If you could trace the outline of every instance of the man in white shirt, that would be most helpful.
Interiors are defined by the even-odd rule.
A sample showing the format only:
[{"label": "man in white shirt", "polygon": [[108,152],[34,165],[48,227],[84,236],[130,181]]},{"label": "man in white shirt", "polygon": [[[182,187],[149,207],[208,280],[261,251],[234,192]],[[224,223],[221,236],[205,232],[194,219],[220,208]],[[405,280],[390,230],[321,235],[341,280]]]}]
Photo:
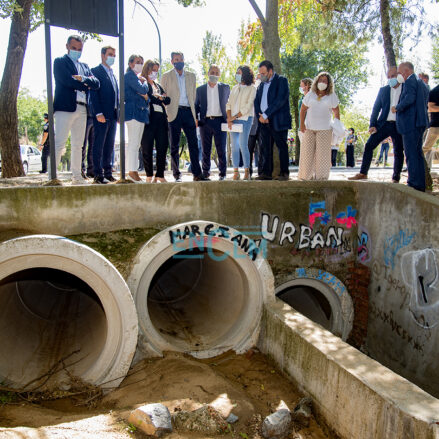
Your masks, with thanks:
[{"label": "man in white shirt", "polygon": [[390,67],[387,73],[388,80],[388,84],[380,89],[374,105],[370,121],[370,125],[369,132],[371,135],[366,143],[360,172],[348,180],[363,180],[368,178],[367,176],[373,157],[373,152],[378,145],[388,137],[392,138],[394,153],[394,168],[392,180],[395,184],[399,182],[404,160],[403,140],[401,134],[398,133],[396,126],[396,115],[391,109],[398,104],[400,98],[402,87],[400,83],[397,79],[397,68],[396,67]]},{"label": "man in white shirt", "polygon": [[226,105],[230,94],[230,89],[229,85],[219,82],[220,74],[219,66],[211,65],[208,72],[208,83],[197,88],[196,93],[195,107],[202,143],[202,169],[204,178],[209,178],[210,173],[212,142],[212,138],[214,138],[218,156],[219,180],[224,180],[226,176],[227,165],[226,152],[226,142],[227,136],[226,132],[221,130],[221,125],[227,121]]}]

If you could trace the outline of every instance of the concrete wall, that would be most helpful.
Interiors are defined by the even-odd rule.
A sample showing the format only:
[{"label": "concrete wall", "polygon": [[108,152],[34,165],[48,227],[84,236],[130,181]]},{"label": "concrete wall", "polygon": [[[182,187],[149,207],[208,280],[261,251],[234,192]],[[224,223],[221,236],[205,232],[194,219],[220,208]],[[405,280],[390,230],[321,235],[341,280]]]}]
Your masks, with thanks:
[{"label": "concrete wall", "polygon": [[262,351],[272,357],[281,369],[307,394],[312,397],[317,415],[331,430],[344,439],[369,439],[373,438],[386,439],[439,439],[439,401],[405,379],[350,346],[277,299],[275,303],[265,304],[259,346]]}]

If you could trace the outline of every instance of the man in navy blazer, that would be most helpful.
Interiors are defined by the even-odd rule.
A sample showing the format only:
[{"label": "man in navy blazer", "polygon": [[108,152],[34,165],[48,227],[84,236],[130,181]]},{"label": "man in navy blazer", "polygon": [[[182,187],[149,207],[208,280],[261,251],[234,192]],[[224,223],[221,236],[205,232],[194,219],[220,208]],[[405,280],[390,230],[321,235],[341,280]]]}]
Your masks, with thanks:
[{"label": "man in navy blazer", "polygon": [[396,122],[396,114],[391,111],[391,107],[397,104],[400,98],[402,87],[397,80],[397,66],[389,68],[387,74],[388,80],[388,84],[380,89],[373,107],[372,113],[370,118],[369,131],[371,135],[366,143],[360,172],[354,176],[349,178],[349,180],[359,180],[368,179],[367,175],[373,158],[373,151],[382,141],[388,137],[392,138],[394,153],[394,167],[392,181],[395,183],[399,182],[404,160],[403,142],[401,134],[397,131]]},{"label": "man in navy blazer", "polygon": [[288,180],[289,176],[289,163],[287,139],[292,120],[290,111],[288,79],[274,72],[273,65],[270,61],[265,60],[259,64],[259,74],[262,81],[257,90],[254,106],[255,110],[255,116],[259,121],[261,148],[261,153],[263,161],[262,166],[262,174],[255,179],[264,180],[271,180],[273,169],[273,144],[276,144],[279,152],[280,168],[280,175],[275,179],[284,180]]},{"label": "man in navy blazer", "polygon": [[219,66],[211,65],[208,72],[209,78],[208,83],[197,88],[196,92],[195,107],[202,144],[202,169],[204,178],[209,178],[210,174],[212,142],[212,138],[214,138],[218,156],[219,179],[224,180],[226,176],[227,165],[226,152],[226,144],[227,136],[226,132],[221,130],[221,124],[227,121],[226,105],[230,94],[230,89],[229,85],[219,82],[220,74]]},{"label": "man in navy blazer", "polygon": [[414,73],[414,67],[412,63],[408,62],[402,62],[398,68],[398,80],[404,84],[399,102],[396,106],[392,106],[391,112],[396,113],[396,123],[398,131],[402,136],[408,171],[408,185],[420,191],[425,191],[425,171],[424,158],[422,150],[422,143],[423,135],[428,123],[427,105],[428,99],[428,93],[424,83]]},{"label": "man in navy blazer", "polygon": [[106,46],[101,49],[101,57],[102,63],[91,70],[100,83],[100,88],[97,90],[92,90],[90,94],[94,131],[93,156],[93,164],[94,182],[97,184],[105,184],[116,180],[112,175],[112,166],[111,161],[114,148],[115,139],[119,110],[119,91],[116,78],[111,67],[114,63],[116,55],[116,49],[110,46]]},{"label": "man in navy blazer", "polygon": [[71,133],[71,161],[72,183],[77,184],[83,184],[87,181],[81,175],[82,150],[85,134],[87,115],[88,95],[90,89],[98,90],[100,81],[94,77],[87,64],[78,61],[82,53],[83,41],[79,35],[73,35],[68,38],[66,46],[68,53],[62,57],[56,58],[54,62],[55,91],[54,102],[55,136],[56,166],[58,166],[65,148],[69,133]]}]

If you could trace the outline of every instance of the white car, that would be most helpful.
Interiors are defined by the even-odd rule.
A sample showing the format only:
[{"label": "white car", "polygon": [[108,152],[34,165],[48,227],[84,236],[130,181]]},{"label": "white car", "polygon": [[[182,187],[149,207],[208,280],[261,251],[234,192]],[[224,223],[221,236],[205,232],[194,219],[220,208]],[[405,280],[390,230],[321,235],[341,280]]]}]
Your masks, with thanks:
[{"label": "white car", "polygon": [[42,161],[41,159],[42,155],[40,151],[36,147],[28,145],[20,145],[21,157],[23,165],[25,175],[31,172],[38,172],[42,170]]}]

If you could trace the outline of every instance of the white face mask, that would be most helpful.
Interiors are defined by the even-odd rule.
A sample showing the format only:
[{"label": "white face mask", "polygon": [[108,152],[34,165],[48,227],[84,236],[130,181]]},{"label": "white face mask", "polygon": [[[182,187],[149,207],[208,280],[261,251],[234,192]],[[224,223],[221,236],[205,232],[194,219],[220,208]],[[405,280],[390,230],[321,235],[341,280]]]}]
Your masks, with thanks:
[{"label": "white face mask", "polygon": [[142,72],[143,66],[142,64],[135,64],[133,68],[133,69],[136,74],[140,74]]},{"label": "white face mask", "polygon": [[397,78],[398,83],[403,84],[405,81],[404,76],[403,78],[402,74],[398,73]]},{"label": "white face mask", "polygon": [[150,80],[154,81],[156,80],[158,76],[158,72],[152,71],[148,76]]},{"label": "white face mask", "polygon": [[328,85],[328,84],[320,82],[317,84],[317,88],[321,91],[323,91],[327,89]]}]

